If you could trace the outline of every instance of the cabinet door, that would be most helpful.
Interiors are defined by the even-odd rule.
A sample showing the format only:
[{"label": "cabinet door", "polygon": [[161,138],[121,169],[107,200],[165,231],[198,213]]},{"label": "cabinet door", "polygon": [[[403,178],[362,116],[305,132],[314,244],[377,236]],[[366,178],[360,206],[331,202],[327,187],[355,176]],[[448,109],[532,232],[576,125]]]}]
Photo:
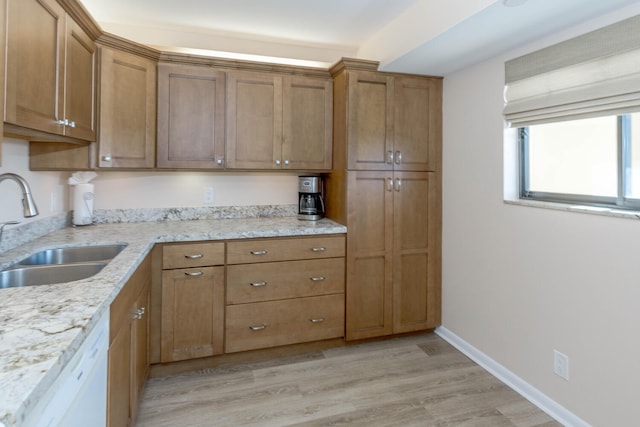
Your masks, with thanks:
[{"label": "cabinet door", "polygon": [[392,333],[392,266],[393,244],[393,182],[389,172],[350,172],[348,174],[348,216],[349,232],[347,236],[347,277],[346,298],[346,339],[351,340],[380,336]]},{"label": "cabinet door", "polygon": [[155,163],[156,107],[156,66],[154,62],[131,54],[102,47],[100,55],[100,101],[99,152],[98,166],[106,168],[152,168]]},{"label": "cabinet door", "polygon": [[394,132],[394,169],[408,171],[435,171],[438,163],[441,132],[441,80],[433,79],[401,77],[394,77],[394,99],[395,109]]},{"label": "cabinet door", "polygon": [[127,319],[118,331],[109,348],[108,355],[107,423],[109,427],[120,427],[130,425],[131,421],[131,355],[132,344],[131,325],[131,319]]},{"label": "cabinet door", "polygon": [[96,106],[97,48],[95,44],[81,28],[68,16],[67,19],[65,91],[65,118],[74,124],[65,128],[65,135],[89,141],[96,141]]},{"label": "cabinet door", "polygon": [[332,165],[332,106],[333,92],[331,80],[301,77],[285,77],[283,85],[283,123],[282,164],[283,168],[311,170],[330,170]]},{"label": "cabinet door", "polygon": [[282,77],[266,73],[250,72],[230,72],[227,76],[227,167],[242,169],[280,169],[283,162],[281,150],[282,142]]},{"label": "cabinet door", "polygon": [[393,170],[392,156],[393,152],[393,78],[371,72],[349,72],[348,77],[348,119],[347,129],[348,151],[348,170]]},{"label": "cabinet door", "polygon": [[393,244],[394,248],[393,267],[393,333],[401,333],[434,328],[440,323],[440,288],[437,271],[439,263],[438,226],[439,222],[438,209],[439,204],[435,174],[424,172],[396,172],[394,176],[394,233]]},{"label": "cabinet door", "polygon": [[215,355],[223,353],[224,317],[224,267],[201,267],[192,269],[168,270],[163,271],[162,278],[162,284],[161,363]]},{"label": "cabinet door", "polygon": [[58,120],[64,119],[63,102],[64,78],[58,78],[64,76],[65,30],[65,12],[55,0],[8,0],[6,76],[6,102],[5,121],[27,128],[63,135],[65,126],[58,124]]},{"label": "cabinet door", "polygon": [[206,67],[186,66],[171,64],[159,64],[158,72],[158,168],[224,168],[225,106],[225,73]]},{"label": "cabinet door", "polygon": [[131,416],[132,420],[136,420],[138,406],[146,380],[149,374],[149,318],[150,296],[150,284],[148,283],[138,297],[134,306],[136,315],[134,320],[131,325],[131,361],[132,365],[131,386]]}]

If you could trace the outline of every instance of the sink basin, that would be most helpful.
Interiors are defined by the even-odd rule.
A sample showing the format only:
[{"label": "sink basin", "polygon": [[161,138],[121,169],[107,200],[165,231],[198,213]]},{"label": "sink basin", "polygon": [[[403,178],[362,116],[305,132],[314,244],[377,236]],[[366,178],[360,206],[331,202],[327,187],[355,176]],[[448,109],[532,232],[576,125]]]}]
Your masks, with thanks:
[{"label": "sink basin", "polygon": [[127,246],[123,244],[115,244],[111,245],[88,246],[74,247],[69,247],[49,249],[35,253],[19,262],[18,265],[50,265],[65,264],[98,261],[108,261],[112,259],[122,251]]},{"label": "sink basin", "polygon": [[104,268],[107,262],[87,262],[83,263],[50,265],[27,266],[8,269],[0,272],[0,288],[31,286],[69,282],[90,277],[96,274]]}]

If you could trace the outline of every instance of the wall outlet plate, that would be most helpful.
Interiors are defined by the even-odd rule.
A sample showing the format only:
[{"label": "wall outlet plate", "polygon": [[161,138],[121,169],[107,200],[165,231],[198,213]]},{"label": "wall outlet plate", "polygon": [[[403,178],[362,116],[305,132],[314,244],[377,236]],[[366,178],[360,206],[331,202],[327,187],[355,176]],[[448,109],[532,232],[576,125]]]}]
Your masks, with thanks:
[{"label": "wall outlet plate", "polygon": [[203,190],[203,203],[206,204],[210,205],[214,203],[214,191],[212,187],[204,187]]},{"label": "wall outlet plate", "polygon": [[568,356],[554,349],[553,364],[553,369],[554,373],[568,381],[569,379],[569,360]]}]

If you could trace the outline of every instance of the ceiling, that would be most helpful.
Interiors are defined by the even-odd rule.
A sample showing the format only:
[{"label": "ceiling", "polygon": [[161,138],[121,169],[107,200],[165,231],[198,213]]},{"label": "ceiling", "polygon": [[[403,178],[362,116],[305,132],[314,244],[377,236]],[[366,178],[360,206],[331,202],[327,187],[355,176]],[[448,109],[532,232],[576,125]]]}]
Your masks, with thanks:
[{"label": "ceiling", "polygon": [[242,53],[248,59],[327,67],[344,57],[378,60],[383,70],[435,75],[445,75],[547,35],[632,4],[637,4],[639,0],[529,0],[520,6],[508,7],[500,0],[233,0],[88,0],[80,0],[104,30],[143,44],[164,49],[235,58]]}]

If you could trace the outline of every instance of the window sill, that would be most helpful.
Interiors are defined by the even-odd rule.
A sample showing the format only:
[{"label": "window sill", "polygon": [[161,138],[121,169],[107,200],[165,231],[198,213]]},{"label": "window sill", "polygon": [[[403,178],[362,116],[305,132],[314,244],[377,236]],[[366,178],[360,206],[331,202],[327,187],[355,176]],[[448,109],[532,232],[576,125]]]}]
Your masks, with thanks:
[{"label": "window sill", "polygon": [[516,200],[504,200],[505,204],[517,205],[540,208],[573,212],[583,213],[596,215],[622,218],[640,220],[640,211],[632,210],[618,210],[609,208],[560,203],[531,200],[526,200],[518,199]]}]

